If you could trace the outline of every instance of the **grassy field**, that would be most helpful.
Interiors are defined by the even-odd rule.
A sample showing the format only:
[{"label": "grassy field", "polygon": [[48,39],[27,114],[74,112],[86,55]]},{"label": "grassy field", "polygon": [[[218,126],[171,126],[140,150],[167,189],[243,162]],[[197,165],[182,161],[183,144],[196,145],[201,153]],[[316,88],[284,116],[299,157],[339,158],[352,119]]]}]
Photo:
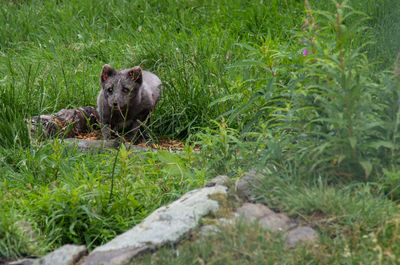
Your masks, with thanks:
[{"label": "grassy field", "polygon": [[[214,175],[224,173],[236,180],[249,168],[259,168],[264,183],[255,190],[259,201],[311,224],[321,233],[321,240],[314,246],[291,250],[287,256],[281,238],[265,242],[271,235],[264,230],[238,247],[244,248],[242,255],[229,246],[260,228],[241,226],[210,238],[205,242],[183,244],[180,257],[174,248],[163,249],[161,253],[172,264],[198,263],[235,264],[239,260],[248,265],[267,260],[271,263],[366,263],[370,261],[387,264],[399,262],[398,234],[400,187],[399,149],[400,49],[400,2],[393,0],[350,0],[338,5],[329,0],[319,1],[278,0],[250,1],[231,0],[221,1],[100,1],[2,1],[0,26],[0,261],[25,256],[40,256],[66,243],[86,244],[90,249],[105,242],[139,222],[155,209],[202,185]],[[31,139],[24,120],[36,115],[56,112],[63,108],[96,105],[101,68],[106,62],[119,70],[143,63],[145,69],[156,73],[164,83],[164,94],[154,113],[149,130],[154,140],[166,136],[188,142],[183,152],[175,155],[167,152],[138,154],[124,149],[103,154],[78,152],[57,140],[42,141]],[[243,253],[255,250],[257,254],[250,258]],[[202,147],[201,154],[193,152],[194,145]],[[220,253],[229,253],[219,260]],[[141,262],[150,262],[148,256]]]}]

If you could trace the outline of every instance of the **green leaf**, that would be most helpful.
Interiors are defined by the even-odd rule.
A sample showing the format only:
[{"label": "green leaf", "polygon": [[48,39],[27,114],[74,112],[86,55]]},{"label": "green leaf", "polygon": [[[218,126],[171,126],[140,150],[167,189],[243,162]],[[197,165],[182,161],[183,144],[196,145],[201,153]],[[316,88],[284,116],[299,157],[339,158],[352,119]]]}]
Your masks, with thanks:
[{"label": "green leaf", "polygon": [[217,99],[211,102],[208,106],[208,107],[212,107],[214,105],[218,103],[223,102],[234,99],[239,99],[243,96],[242,95],[241,93],[236,93],[234,94],[225,96]]},{"label": "green leaf", "polygon": [[260,66],[267,67],[267,65],[261,61],[251,60],[243,60],[239,62],[231,65],[226,67],[228,68],[245,67],[256,66]]},{"label": "green leaf", "polygon": [[368,161],[367,161],[363,160],[365,161],[360,161],[360,165],[361,165],[364,171],[365,177],[368,178],[368,176],[369,176],[371,172],[373,167],[371,163]]},{"label": "green leaf", "polygon": [[357,141],[356,137],[352,136],[354,137],[349,137],[349,142],[352,149],[354,149],[357,143]]},{"label": "green leaf", "polygon": [[380,140],[378,141],[376,141],[369,143],[369,146],[373,148],[378,149],[381,147],[383,147],[391,149],[395,148],[394,144],[392,142]]},{"label": "green leaf", "polygon": [[249,45],[245,43],[237,43],[236,45],[240,47],[244,48],[250,51],[251,52],[255,53],[255,54],[259,53],[259,50],[255,48],[254,47]]}]

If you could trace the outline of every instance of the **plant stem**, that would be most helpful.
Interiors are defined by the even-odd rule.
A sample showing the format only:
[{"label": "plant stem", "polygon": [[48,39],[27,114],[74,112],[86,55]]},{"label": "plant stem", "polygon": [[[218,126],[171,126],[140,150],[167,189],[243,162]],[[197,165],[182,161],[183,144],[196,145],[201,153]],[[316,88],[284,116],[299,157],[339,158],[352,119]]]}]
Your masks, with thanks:
[{"label": "plant stem", "polygon": [[340,67],[342,71],[343,73],[344,71],[343,56],[341,44],[341,36],[340,23],[340,15],[339,11],[341,7],[341,0],[338,0],[337,5],[337,13],[336,17],[337,21],[337,29],[338,47],[339,51]]},{"label": "plant stem", "polygon": [[112,198],[113,194],[114,182],[115,169],[117,160],[120,150],[121,141],[120,139],[120,144],[118,146],[117,152],[115,156],[112,170],[111,183],[110,194],[108,202],[108,205],[110,205]]}]

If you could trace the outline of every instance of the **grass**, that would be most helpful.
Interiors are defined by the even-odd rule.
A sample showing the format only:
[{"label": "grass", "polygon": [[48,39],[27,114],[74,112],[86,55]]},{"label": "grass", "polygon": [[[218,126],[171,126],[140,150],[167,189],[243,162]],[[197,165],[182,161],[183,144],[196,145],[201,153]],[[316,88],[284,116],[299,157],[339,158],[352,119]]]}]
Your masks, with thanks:
[{"label": "grass", "polygon": [[[243,70],[226,66],[246,57],[247,52],[237,43],[255,39],[256,43],[269,34],[283,39],[290,37],[290,31],[295,25],[301,5],[292,0],[284,6],[274,1],[274,13],[278,14],[281,8],[286,7],[295,15],[291,21],[281,14],[278,21],[268,7],[257,8],[257,3],[236,1],[214,2],[137,1],[133,3],[126,1],[81,1],[59,2],[28,1],[5,3],[1,9],[0,23],[5,26],[0,28],[0,86],[1,126],[0,133],[2,185],[5,189],[2,204],[8,205],[14,199],[9,215],[11,220],[24,219],[32,225],[41,240],[49,244],[48,251],[66,243],[86,244],[91,248],[102,243],[136,223],[157,207],[174,199],[186,191],[202,185],[205,178],[205,170],[187,164],[185,155],[168,158],[161,154],[138,157],[132,162],[117,161],[115,180],[114,201],[108,203],[113,154],[87,154],[73,153],[53,142],[43,144],[31,142],[24,120],[30,116],[55,112],[61,109],[87,105],[94,106],[99,88],[99,73],[103,64],[108,63],[119,69],[143,63],[145,69],[155,72],[165,82],[163,98],[155,112],[151,129],[154,136],[186,137],[194,130],[209,126],[211,120],[232,109],[231,102],[209,106],[215,99],[241,89],[247,88],[247,84],[241,81]],[[10,251],[0,253],[3,258],[13,258],[23,255],[42,255],[40,251],[16,244],[9,244]],[[1,237],[13,237],[9,230],[4,230]],[[119,209],[125,203],[132,206],[132,210]],[[125,190],[124,186],[128,181],[136,184]],[[278,24],[286,24],[286,32],[278,28]],[[270,29],[266,28],[269,23],[277,25]],[[119,171],[124,166],[123,177]],[[191,179],[185,174],[193,174]],[[189,150],[187,156],[192,157]]]},{"label": "grass", "polygon": [[[228,94],[235,93],[229,84],[242,77],[241,70],[227,68],[232,62],[246,58],[246,52],[241,49],[238,43],[259,42],[268,35],[276,39],[287,39],[290,35],[290,30],[298,26],[301,22],[299,17],[301,5],[291,0],[285,7],[275,3],[273,12],[266,6],[260,9],[256,7],[258,3],[235,1],[213,2],[196,1],[192,3],[176,2],[138,1],[134,3],[126,1],[113,1],[97,3],[96,1],[47,3],[38,0],[24,4],[8,4],[3,9],[2,24],[7,25],[0,34],[2,51],[0,73],[4,76],[3,89],[9,93],[13,90],[17,101],[34,102],[23,109],[27,115],[35,115],[46,112],[54,112],[60,109],[85,105],[95,105],[96,96],[99,90],[99,78],[101,66],[106,63],[120,69],[143,63],[146,69],[156,72],[164,82],[165,89],[164,99],[154,117],[154,130],[172,136],[186,136],[192,128],[208,126],[210,120],[216,117],[230,105],[222,106],[215,105],[210,109],[209,104],[216,99]],[[274,14],[279,14],[280,8],[285,8],[294,15],[288,20],[286,16],[280,15],[278,20]],[[284,23],[286,31],[278,30]]]},{"label": "grass", "polygon": [[[13,233],[18,232],[19,225],[12,220],[19,220],[32,224],[32,229],[37,235],[35,240],[24,241],[22,245],[7,243],[8,247],[14,247],[8,252],[2,250],[2,255],[11,258],[27,254],[36,255],[43,253],[43,249],[34,248],[38,239],[46,245],[45,251],[67,243],[84,244],[90,248],[106,242],[118,234],[132,227],[161,205],[174,200],[184,193],[202,185],[204,181],[204,175],[200,170],[192,169],[193,157],[187,154],[175,155],[165,151],[161,151],[156,154],[152,152],[139,154],[122,148],[119,153],[114,174],[114,190],[111,198],[111,180],[113,161],[116,151],[110,154],[86,154],[63,146],[56,140],[43,146],[39,150],[31,149],[19,153],[4,155],[2,164],[2,174],[3,178],[2,183],[1,203],[4,211],[2,228],[11,230],[2,232],[5,236],[14,238]],[[5,160],[17,161],[16,165],[6,164]],[[24,251],[24,244],[29,250]],[[7,223],[14,223],[10,227]]]},{"label": "grass", "polygon": [[202,236],[196,232],[186,238],[177,246],[164,246],[155,253],[147,253],[130,264],[373,264],[377,263],[386,264],[396,264],[399,260],[399,254],[396,243],[399,239],[396,234],[398,230],[399,214],[397,204],[382,196],[378,196],[375,187],[359,184],[345,186],[341,189],[319,182],[305,182],[297,177],[289,170],[280,169],[273,172],[262,172],[259,176],[262,180],[260,185],[256,187],[257,201],[270,206],[276,211],[282,211],[287,213],[299,223],[307,224],[318,231],[319,239],[315,242],[294,248],[288,248],[285,244],[285,235],[265,230],[256,223],[252,224],[239,222],[233,226],[221,226],[219,231],[214,235]]},{"label": "grass", "polygon": [[398,264],[397,248],[396,244],[388,244],[388,240],[392,243],[398,243],[396,235],[398,218],[378,228],[378,233],[366,234],[362,231],[357,229],[347,236],[339,235],[332,239],[324,231],[320,231],[320,241],[293,248],[286,248],[284,241],[284,236],[280,234],[274,234],[261,228],[255,224],[238,224],[232,227],[224,227],[214,235],[203,237],[196,240],[184,240],[182,244],[177,247],[163,247],[154,254],[146,254],[130,264],[376,264]]},{"label": "grass", "polygon": [[[236,264],[239,260],[243,263],[367,263],[371,261],[397,262],[399,254],[397,243],[398,211],[395,205],[399,197],[398,124],[399,76],[392,73],[399,47],[400,10],[398,0],[353,0],[345,2],[370,17],[361,21],[359,14],[341,22],[342,36],[337,37],[336,10],[331,1],[309,1],[312,8],[324,11],[310,13],[317,21],[315,29],[311,24],[302,31],[307,11],[303,1],[290,0],[242,1],[141,1],[52,1],[5,1],[0,9],[0,94],[0,261],[26,256],[40,256],[66,243],[86,244],[90,249],[105,242],[136,224],[158,207],[172,201],[187,191],[202,186],[208,179],[222,172],[235,179],[252,167],[262,168],[262,185],[255,191],[260,201],[277,210],[290,212],[291,216],[313,224],[322,235],[317,245],[286,251],[281,238],[259,228],[242,224],[199,242],[187,242],[176,249],[164,248],[151,262]],[[165,152],[138,154],[122,149],[117,153],[81,153],[56,140],[42,142],[30,139],[24,118],[85,105],[95,106],[101,68],[106,62],[119,70],[143,63],[145,69],[155,72],[164,83],[164,94],[152,117],[151,133],[154,138],[165,136],[188,141],[185,150],[177,155]],[[193,144],[203,147],[200,155],[193,152]],[[304,48],[314,52],[303,57]],[[150,262],[151,257],[146,255],[141,262]]]}]

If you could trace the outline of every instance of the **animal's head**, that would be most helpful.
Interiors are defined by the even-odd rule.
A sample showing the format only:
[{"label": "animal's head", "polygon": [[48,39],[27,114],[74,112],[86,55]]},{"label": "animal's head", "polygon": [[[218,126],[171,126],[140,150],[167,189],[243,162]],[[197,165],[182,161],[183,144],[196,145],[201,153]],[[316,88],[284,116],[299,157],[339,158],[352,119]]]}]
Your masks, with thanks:
[{"label": "animal's head", "polygon": [[128,105],[132,103],[134,98],[138,95],[139,89],[143,81],[142,76],[142,70],[139,66],[119,71],[116,70],[107,64],[103,66],[101,74],[101,84],[106,101],[110,108],[124,110],[129,107],[135,107]]}]

